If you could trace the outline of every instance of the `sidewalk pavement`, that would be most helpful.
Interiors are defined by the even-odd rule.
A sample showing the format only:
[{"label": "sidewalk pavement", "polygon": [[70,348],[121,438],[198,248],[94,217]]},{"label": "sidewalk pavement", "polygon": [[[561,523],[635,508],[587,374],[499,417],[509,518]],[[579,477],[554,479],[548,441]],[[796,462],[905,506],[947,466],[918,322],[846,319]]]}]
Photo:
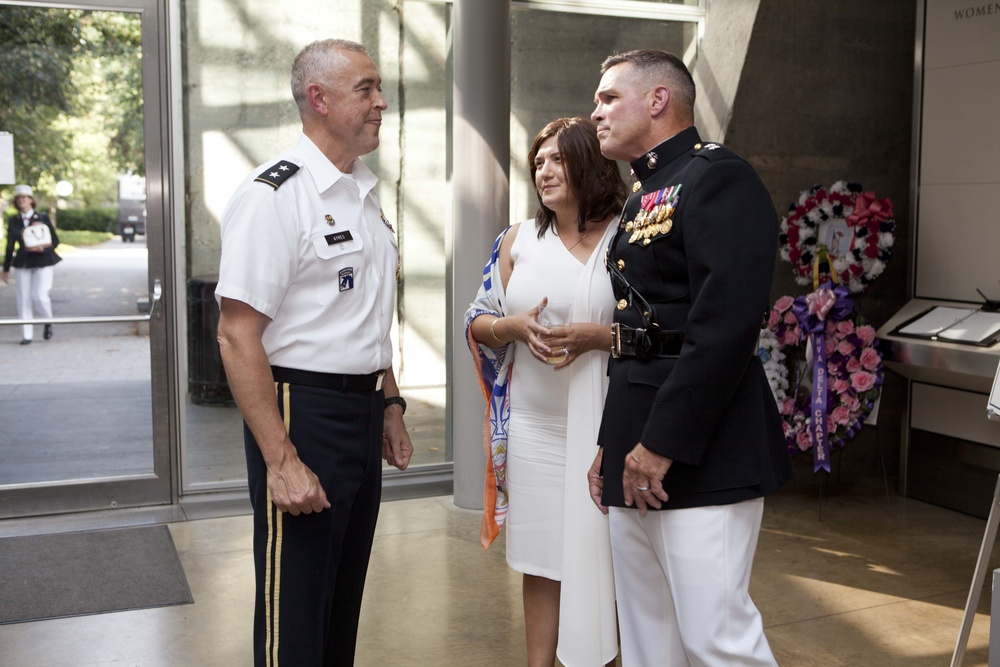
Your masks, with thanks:
[{"label": "sidewalk pavement", "polygon": [[[42,325],[35,325],[33,341],[30,345],[19,345],[22,338],[22,326],[2,324],[2,319],[17,319],[16,294],[17,268],[10,273],[10,284],[0,283],[0,387],[21,384],[150,379],[149,337],[138,333],[139,323],[61,324],[53,325],[54,338],[44,341]],[[126,245],[118,237],[97,245],[83,248],[62,246],[56,250],[64,260],[56,265],[51,297],[54,317],[72,317],[138,315],[136,302],[147,290],[147,256],[144,241]]]}]

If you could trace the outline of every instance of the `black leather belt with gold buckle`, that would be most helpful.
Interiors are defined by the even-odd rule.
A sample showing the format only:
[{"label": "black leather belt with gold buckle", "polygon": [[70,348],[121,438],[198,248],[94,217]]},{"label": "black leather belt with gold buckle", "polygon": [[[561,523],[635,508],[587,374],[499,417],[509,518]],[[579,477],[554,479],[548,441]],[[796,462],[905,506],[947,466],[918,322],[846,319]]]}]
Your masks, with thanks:
[{"label": "black leather belt with gold buckle", "polygon": [[611,356],[616,359],[622,357],[633,356],[640,359],[677,357],[680,352],[684,337],[684,331],[649,330],[645,329],[628,327],[616,322],[612,324],[612,345]]}]

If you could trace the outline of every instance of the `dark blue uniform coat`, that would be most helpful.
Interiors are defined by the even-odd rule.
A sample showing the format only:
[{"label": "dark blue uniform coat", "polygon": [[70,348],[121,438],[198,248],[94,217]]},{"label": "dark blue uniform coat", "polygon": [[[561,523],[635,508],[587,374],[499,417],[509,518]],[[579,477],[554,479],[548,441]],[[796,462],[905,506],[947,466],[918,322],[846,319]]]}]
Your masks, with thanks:
[{"label": "dark blue uniform coat", "polygon": [[[654,148],[657,163],[651,168],[646,155],[631,165],[642,186],[627,201],[619,232],[610,245],[609,259],[652,308],[647,318],[664,330],[684,331],[683,343],[677,357],[644,359],[628,356],[609,360],[610,384],[598,443],[603,447],[604,505],[624,507],[622,476],[625,457],[637,443],[674,461],[662,485],[670,497],[663,509],[727,504],[763,496],[780,488],[793,474],[778,411],[755,346],[768,307],[779,220],[769,194],[753,168],[744,159],[719,144],[703,144],[693,126]],[[675,197],[670,228],[630,243],[642,196],[672,187]],[[620,280],[615,280],[615,297],[620,300],[613,319],[629,327],[644,327],[644,307],[629,297]]]}]

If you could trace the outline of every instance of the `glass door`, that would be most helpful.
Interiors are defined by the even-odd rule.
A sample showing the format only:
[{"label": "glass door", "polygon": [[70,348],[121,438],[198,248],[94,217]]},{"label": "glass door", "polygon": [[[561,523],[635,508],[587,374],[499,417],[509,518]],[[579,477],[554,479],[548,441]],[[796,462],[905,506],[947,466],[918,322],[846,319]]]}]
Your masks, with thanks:
[{"label": "glass door", "polygon": [[[0,132],[11,138],[12,150],[0,160],[13,170],[0,184],[0,202],[4,209],[4,246],[12,264],[0,291],[0,518],[171,503],[173,494],[170,427],[167,330],[172,316],[163,291],[169,285],[166,240],[169,216],[167,152],[165,4],[162,0],[131,0],[127,2],[13,3],[0,0]],[[19,241],[25,226],[14,201],[29,201],[14,184],[30,186],[34,211],[49,217],[59,243],[54,252],[61,259],[50,269],[34,268]]]}]

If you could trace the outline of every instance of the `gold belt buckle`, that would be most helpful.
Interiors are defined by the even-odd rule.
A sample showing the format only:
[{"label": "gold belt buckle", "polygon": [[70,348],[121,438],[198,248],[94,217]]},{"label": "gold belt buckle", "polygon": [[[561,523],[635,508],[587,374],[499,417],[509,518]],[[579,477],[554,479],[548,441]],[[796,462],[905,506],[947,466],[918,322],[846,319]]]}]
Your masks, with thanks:
[{"label": "gold belt buckle", "polygon": [[382,370],[377,373],[375,392],[380,391],[383,387],[384,382],[386,375],[386,370]]},{"label": "gold belt buckle", "polygon": [[611,354],[612,358],[617,359],[621,357],[621,332],[620,323],[614,322],[611,326],[612,335]]}]

